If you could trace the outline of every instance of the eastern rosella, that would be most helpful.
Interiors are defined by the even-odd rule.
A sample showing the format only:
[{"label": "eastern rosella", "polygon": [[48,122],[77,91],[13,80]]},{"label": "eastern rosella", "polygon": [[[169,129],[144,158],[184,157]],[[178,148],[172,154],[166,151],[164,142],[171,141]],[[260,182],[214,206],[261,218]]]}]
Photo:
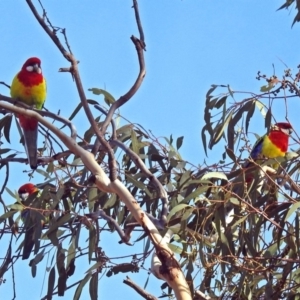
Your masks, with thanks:
[{"label": "eastern rosella", "polygon": [[[35,241],[39,244],[39,243],[38,239],[35,239],[35,234],[39,234],[37,228],[42,226],[37,226],[38,224],[35,220],[35,223],[31,218],[29,209],[26,209],[22,211],[21,216],[25,229],[25,234],[23,250],[22,257],[23,260],[28,259],[33,248],[36,242]],[[36,194],[37,197],[38,190],[39,191],[37,187],[31,183],[28,183],[23,185],[19,188],[18,193],[23,203],[26,202],[27,198],[35,194]],[[37,252],[39,247],[39,245],[38,244],[35,249],[38,249],[34,252]],[[34,199],[29,199],[32,200]]]},{"label": "eastern rosella", "polygon": [[[46,82],[42,74],[41,65],[40,59],[36,57],[32,57],[27,60],[24,64],[21,70],[14,78],[12,82],[11,89],[10,93],[12,98],[16,98],[21,101],[30,106],[37,109],[42,109],[44,103],[46,98]],[[25,145],[29,163],[32,169],[36,169],[37,165],[37,146],[38,124],[37,120],[23,115],[19,115],[18,117],[21,126],[23,130]]]},{"label": "eastern rosella", "polygon": [[269,158],[284,157],[288,149],[288,145],[289,137],[292,132],[292,127],[289,123],[281,122],[272,126],[268,134],[265,135],[258,139],[251,152],[250,157],[254,160],[262,159],[265,158]]},{"label": "eastern rosella", "polygon": [[[271,127],[269,133],[258,139],[251,152],[250,157],[254,160],[259,164],[263,163],[263,159],[275,158],[280,157],[284,157],[288,149],[289,137],[292,132],[292,127],[289,123],[281,122],[277,123]],[[269,208],[272,207],[272,204],[278,202],[278,196],[277,187],[273,180],[266,178],[266,182],[264,179],[264,173],[267,172],[276,173],[277,168],[278,170],[279,163],[275,163],[271,165],[271,169],[267,166],[263,167],[259,172],[259,180],[256,185],[256,190],[260,193],[264,192],[268,198],[262,197],[267,204]],[[253,171],[246,175],[246,182],[249,183],[253,182],[254,176]],[[248,166],[252,164],[249,162]]]}]

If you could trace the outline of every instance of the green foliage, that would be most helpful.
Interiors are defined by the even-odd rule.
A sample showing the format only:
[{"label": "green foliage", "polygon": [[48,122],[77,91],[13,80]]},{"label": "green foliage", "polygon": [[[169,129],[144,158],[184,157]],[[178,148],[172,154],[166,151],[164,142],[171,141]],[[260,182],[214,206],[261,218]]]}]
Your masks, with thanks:
[{"label": "green foliage", "polygon": [[[201,133],[204,150],[207,156],[219,146],[225,152],[210,165],[206,163],[197,166],[185,160],[179,151],[184,144],[184,136],[158,139],[140,125],[124,121],[120,114],[113,120],[104,136],[118,162],[117,177],[136,200],[145,213],[149,215],[163,235],[167,229],[172,229],[174,235],[169,244],[170,249],[174,252],[186,277],[192,294],[199,290],[213,298],[257,299],[262,298],[292,298],[300,293],[299,260],[300,251],[299,230],[300,189],[297,183],[299,175],[298,149],[281,159],[265,160],[261,165],[245,170],[244,163],[252,148],[248,134],[253,123],[258,119],[263,121],[265,128],[260,134],[264,133],[278,117],[272,114],[274,100],[292,98],[299,98],[298,74],[294,76],[287,70],[280,81],[275,75],[268,77],[259,73],[257,79],[266,81],[259,94],[250,92],[239,93],[228,85],[212,85],[206,94],[204,113],[204,123]],[[8,205],[8,199],[1,199],[3,211],[0,217],[1,234],[10,237],[0,269],[0,280],[4,278],[9,270],[23,258],[25,249],[29,250],[29,265],[33,278],[37,275],[45,256],[49,257],[47,292],[43,299],[52,299],[54,293],[64,297],[65,292],[72,284],[72,277],[82,260],[87,267],[75,286],[73,299],[80,299],[83,289],[88,286],[90,299],[98,299],[98,282],[103,272],[107,279],[121,273],[148,271],[144,266],[153,249],[149,235],[138,226],[126,206],[116,194],[101,191],[96,188],[92,174],[77,156],[70,152],[42,127],[46,143],[40,154],[49,153],[49,160],[35,171],[46,179],[38,185],[41,191],[22,201],[18,195],[7,188],[8,195],[14,199],[15,204]],[[111,158],[99,142],[92,125],[87,123],[82,125],[83,132],[78,145],[93,152],[98,163],[107,174],[111,173]],[[6,138],[0,149],[0,169],[13,162],[26,162],[10,144],[13,115],[9,114],[0,118],[0,133]],[[110,254],[108,246],[100,243],[100,234],[107,233],[118,234],[122,244],[144,243],[144,252],[136,254],[135,250],[121,262]],[[87,104],[95,111],[102,111],[95,119],[96,126],[101,129],[108,110],[117,102],[108,91],[92,87],[91,92],[96,96],[103,96],[107,107],[100,107],[98,100],[88,99]],[[84,108],[80,102],[69,117],[69,122],[79,116]],[[172,289],[163,283],[161,298],[172,296]],[[152,178],[157,180],[162,189],[167,192],[167,200],[163,198]],[[265,167],[272,166],[275,162],[281,165],[272,175]],[[295,1],[288,1],[278,9],[288,8]],[[293,23],[300,20],[299,11]],[[60,128],[69,134],[65,125]],[[287,107],[285,117],[291,108]]]},{"label": "green foliage", "polygon": [[[267,129],[274,119],[272,108],[265,99],[276,99],[288,94],[292,97],[298,97],[297,81],[277,80],[272,89],[259,94],[250,93],[248,98],[237,99],[244,95],[225,85],[213,85],[206,95],[206,105],[204,110],[203,143],[206,153],[225,142],[226,149],[220,162],[196,167],[183,159],[179,151],[183,144],[183,137],[177,137],[174,147],[173,136],[160,140],[136,124],[125,123],[115,128],[118,139],[125,147],[119,148],[116,143],[110,144],[119,162],[118,176],[146,213],[159,220],[162,213],[161,202],[157,190],[147,175],[136,163],[136,159],[130,151],[138,156],[167,192],[169,212],[166,219],[168,228],[172,228],[175,234],[169,246],[178,257],[192,291],[199,290],[214,297],[227,296],[237,296],[242,299],[263,297],[263,295],[290,296],[300,293],[298,265],[299,245],[299,206],[300,192],[297,184],[298,170],[297,152],[289,153],[286,158],[279,160],[282,166],[275,175],[262,175],[260,168],[250,171],[252,182],[247,181],[248,172],[241,168],[251,148],[247,134],[255,118],[262,118]],[[141,272],[146,259],[152,249],[147,234],[137,235],[135,243],[142,242],[146,244],[143,254],[131,257],[125,262],[112,264],[109,258],[109,250],[98,248],[100,232],[107,231],[113,233],[121,229],[126,232],[134,221],[121,200],[116,195],[99,191],[89,178],[89,173],[74,154],[68,154],[62,163],[53,162],[51,168],[43,169],[45,178],[57,185],[40,184],[41,193],[30,197],[24,202],[14,193],[9,191],[11,197],[15,198],[17,204],[11,205],[0,218],[4,232],[9,229],[18,231],[19,246],[17,252],[21,252],[24,246],[28,229],[32,229],[34,246],[30,258],[30,266],[34,278],[45,255],[52,255],[52,262],[49,271],[47,295],[50,299],[53,292],[63,295],[80,259],[83,255],[90,266],[77,285],[73,299],[79,299],[83,288],[88,284],[91,299],[97,299],[99,273],[105,272],[108,278],[120,273]],[[109,159],[106,153],[98,152],[96,158],[101,167],[108,172]],[[9,269],[11,258],[11,244],[8,245],[6,258],[0,271],[4,275]],[[90,127],[83,134],[87,143],[93,144],[97,138]],[[192,280],[200,267],[203,275],[198,283]],[[30,219],[21,221],[20,216],[25,211],[30,212]],[[274,165],[274,159],[265,161],[262,166]],[[101,126],[100,120],[103,116],[99,115],[94,119]],[[270,80],[265,76],[259,75],[257,79]],[[97,105],[97,100],[90,100],[90,105]],[[92,89],[102,95],[109,94]],[[73,184],[80,179],[83,184]],[[80,111],[76,108],[72,116]],[[35,224],[33,229],[30,224]]]},{"label": "green foliage", "polygon": [[[206,207],[202,218],[198,218],[196,224],[200,224],[201,237],[199,233],[199,227],[194,230],[194,236],[197,240],[201,239],[201,250],[204,254],[200,256],[201,264],[206,270],[203,283],[210,284],[217,283],[215,291],[220,291],[214,296],[225,295],[237,296],[241,299],[267,297],[277,298],[281,297],[288,298],[300,294],[300,288],[297,277],[298,271],[299,208],[300,190],[297,184],[299,165],[298,161],[299,151],[288,153],[285,158],[279,159],[267,160],[253,171],[242,168],[244,164],[242,157],[248,157],[251,147],[247,135],[251,122],[255,118],[264,118],[266,128],[280,116],[272,116],[273,109],[268,103],[275,105],[274,99],[299,98],[297,76],[293,76],[288,69],[281,80],[274,76],[268,77],[259,73],[257,79],[266,80],[268,85],[272,82],[272,89],[262,88],[263,94],[250,93],[248,98],[237,99],[245,94],[236,92],[227,86],[213,86],[206,95],[205,122],[202,132],[205,137],[203,143],[206,150],[211,149],[224,139],[226,145],[225,158],[227,155],[231,162],[213,166],[215,171],[224,172],[228,178],[212,179],[212,187],[202,196],[206,203],[210,203],[209,208]],[[276,162],[281,163],[280,167],[275,175],[268,173],[263,166],[270,166]],[[285,114],[288,118],[290,108],[287,102]],[[234,101],[230,106],[226,101],[230,98]],[[201,178],[206,179],[212,173],[208,173]],[[220,92],[217,96],[213,95],[219,88]],[[268,278],[262,275],[268,270]],[[211,228],[205,227],[207,220]],[[253,179],[248,180],[249,176]]]}]

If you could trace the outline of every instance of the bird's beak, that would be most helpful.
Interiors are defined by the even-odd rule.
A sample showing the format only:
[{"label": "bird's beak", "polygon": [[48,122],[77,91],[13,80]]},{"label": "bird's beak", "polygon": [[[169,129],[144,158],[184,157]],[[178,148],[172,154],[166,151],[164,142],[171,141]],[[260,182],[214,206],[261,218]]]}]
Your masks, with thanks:
[{"label": "bird's beak", "polygon": [[34,72],[39,73],[39,68],[38,64],[34,64],[36,65],[33,65],[33,70]]}]

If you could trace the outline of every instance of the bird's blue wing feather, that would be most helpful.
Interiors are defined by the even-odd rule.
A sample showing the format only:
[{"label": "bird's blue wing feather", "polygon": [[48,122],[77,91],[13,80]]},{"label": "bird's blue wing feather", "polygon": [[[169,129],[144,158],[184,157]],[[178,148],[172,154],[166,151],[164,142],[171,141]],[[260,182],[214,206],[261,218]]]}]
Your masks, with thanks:
[{"label": "bird's blue wing feather", "polygon": [[258,139],[253,148],[251,152],[250,157],[254,160],[258,159],[262,152],[263,141],[265,136],[262,136],[262,137]]}]

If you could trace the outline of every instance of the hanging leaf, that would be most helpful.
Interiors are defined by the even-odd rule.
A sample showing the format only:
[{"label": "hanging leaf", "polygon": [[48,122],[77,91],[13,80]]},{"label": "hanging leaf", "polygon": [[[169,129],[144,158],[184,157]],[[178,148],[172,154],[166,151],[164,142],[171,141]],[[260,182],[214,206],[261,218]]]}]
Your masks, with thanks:
[{"label": "hanging leaf", "polygon": [[132,130],[131,135],[131,147],[133,151],[137,154],[139,154],[139,144],[136,134],[134,130]]},{"label": "hanging leaf", "polygon": [[98,298],[98,272],[95,272],[92,276],[91,280],[90,281],[89,287],[90,299],[93,300],[97,300]]},{"label": "hanging leaf", "polygon": [[267,111],[265,118],[265,129],[266,127],[268,131],[271,126],[272,114],[271,109],[270,107]]},{"label": "hanging leaf", "polygon": [[232,115],[233,115],[233,111],[231,111],[227,117],[224,123],[222,123],[217,126],[214,131],[215,131],[214,135],[210,142],[209,148],[212,149],[213,146],[218,143],[222,136],[224,132],[224,131],[228,124],[231,119]]},{"label": "hanging leaf", "polygon": [[182,210],[186,208],[190,208],[190,206],[186,204],[182,203],[184,204],[179,204],[174,207],[173,208],[168,215],[167,220],[168,221],[170,220],[173,215]]},{"label": "hanging leaf", "polygon": [[92,91],[93,94],[98,95],[103,95],[104,97],[105,102],[110,106],[112,104],[116,101],[112,95],[108,92],[102,89],[96,88],[91,88],[87,90]]},{"label": "hanging leaf", "polygon": [[52,298],[53,293],[54,289],[55,279],[55,267],[54,265],[51,269],[50,273],[49,274],[48,281],[47,298],[49,300],[53,299]]},{"label": "hanging leaf", "polygon": [[266,116],[265,105],[261,102],[257,100],[256,99],[255,103],[264,118]]},{"label": "hanging leaf", "polygon": [[220,99],[219,99],[215,105],[215,108],[219,109],[223,104],[224,106],[225,101],[226,103],[227,97],[228,96],[224,96]]},{"label": "hanging leaf", "polygon": [[95,227],[91,224],[90,223],[89,234],[89,245],[88,260],[90,264],[91,262],[92,258],[94,251],[95,253],[96,247],[96,237],[97,235]]},{"label": "hanging leaf", "polygon": [[88,273],[80,282],[76,290],[73,300],[79,300],[82,292],[82,290],[85,285],[90,279],[92,276],[92,274]]},{"label": "hanging leaf", "polygon": [[281,6],[277,9],[277,11],[282,9],[285,8],[287,9],[290,5],[294,3],[295,0],[286,0],[286,2]]},{"label": "hanging leaf", "polygon": [[300,202],[296,202],[298,203],[295,203],[291,206],[286,215],[284,219],[285,223],[295,211],[300,208]]},{"label": "hanging leaf", "polygon": [[211,97],[212,96],[210,96],[213,91],[219,86],[217,85],[212,84],[210,89],[207,91],[206,96],[206,105],[209,104]]},{"label": "hanging leaf", "polygon": [[246,116],[245,127],[246,134],[248,134],[248,130],[250,122],[250,120],[252,117],[254,113],[256,105],[255,106],[256,101],[255,100],[248,102],[250,103],[250,107],[248,108],[248,112]]},{"label": "hanging leaf", "polygon": [[[8,143],[10,143],[10,133],[11,129],[12,115],[10,114],[4,117],[6,119],[5,121],[3,130],[4,136]],[[1,127],[0,130],[1,132]]]},{"label": "hanging leaf", "polygon": [[178,151],[181,147],[183,142],[184,137],[182,136],[178,138],[176,142],[176,147]]}]

